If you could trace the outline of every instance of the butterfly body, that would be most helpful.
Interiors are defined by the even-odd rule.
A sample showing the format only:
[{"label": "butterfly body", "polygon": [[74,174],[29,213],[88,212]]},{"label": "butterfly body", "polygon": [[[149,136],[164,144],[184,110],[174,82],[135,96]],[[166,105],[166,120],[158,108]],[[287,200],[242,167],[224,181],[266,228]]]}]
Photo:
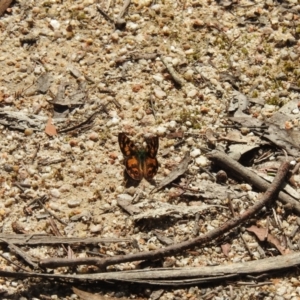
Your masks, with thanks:
[{"label": "butterfly body", "polygon": [[146,143],[146,148],[138,148],[128,137],[125,133],[119,133],[118,138],[120,148],[125,158],[124,162],[127,174],[133,179],[139,181],[143,179],[150,180],[154,177],[157,172],[158,168],[158,162],[156,156],[158,149],[159,145],[159,141],[157,136],[150,137],[145,139]]}]

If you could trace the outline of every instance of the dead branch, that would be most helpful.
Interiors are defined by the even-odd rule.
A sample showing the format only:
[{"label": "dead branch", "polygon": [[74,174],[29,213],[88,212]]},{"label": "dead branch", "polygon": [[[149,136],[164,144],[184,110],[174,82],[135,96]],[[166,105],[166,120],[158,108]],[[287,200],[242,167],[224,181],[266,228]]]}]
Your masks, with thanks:
[{"label": "dead branch", "polygon": [[[153,251],[142,252],[134,254],[125,255],[121,255],[105,258],[93,258],[93,263],[102,269],[110,265],[127,262],[142,260],[152,260],[181,253],[185,250],[201,245],[206,244],[216,238],[236,227],[251,217],[258,212],[270,201],[276,199],[278,193],[289,169],[289,162],[284,162],[280,167],[272,183],[262,197],[262,199],[256,203],[241,215],[233,218],[226,222],[219,228],[213,230],[197,238]],[[89,264],[92,262],[91,258],[86,259],[86,263],[82,258],[70,260],[62,258],[51,258],[40,261],[40,265],[47,268],[54,268],[69,265],[75,266],[80,264]]]},{"label": "dead branch", "polygon": [[185,84],[185,80],[180,76],[166,59],[162,56],[160,56],[160,59],[165,66],[172,77],[172,78],[176,84],[178,84],[179,87],[181,87]]},{"label": "dead branch", "polygon": [[125,0],[122,8],[121,9],[119,14],[115,23],[115,27],[120,30],[124,29],[126,25],[126,20],[125,22],[124,16],[128,9],[131,3],[131,0]]},{"label": "dead branch", "polygon": [[15,245],[35,245],[58,244],[82,244],[89,245],[87,244],[109,243],[132,242],[132,239],[126,238],[111,238],[89,237],[80,238],[72,237],[73,238],[64,237],[52,236],[44,234],[0,234],[0,245],[2,244],[11,243]]},{"label": "dead branch", "polygon": [[58,130],[58,133],[64,133],[70,131],[72,131],[78,129],[84,125],[86,125],[92,122],[97,114],[103,111],[104,111],[105,113],[106,109],[105,105],[101,105],[99,109],[98,109],[87,118],[87,119],[80,123],[71,127],[66,128]]},{"label": "dead branch", "polygon": [[169,286],[172,285],[187,285],[213,282],[217,280],[231,279],[242,276],[257,275],[265,273],[283,270],[298,266],[300,263],[300,253],[296,252],[287,255],[272,257],[264,259],[251,261],[215,266],[188,267],[186,268],[160,268],[153,270],[146,269],[144,270],[136,270],[117,272],[111,272],[88,274],[72,275],[54,274],[32,273],[11,272],[0,270],[0,277],[6,277],[25,278],[32,277],[36,277],[71,280],[106,281],[112,280],[144,283]]},{"label": "dead branch", "polygon": [[[222,167],[227,170],[235,174],[251,184],[257,188],[262,191],[266,191],[271,184],[260,177],[250,170],[246,168],[234,160],[224,153],[220,151],[215,150],[208,154],[208,157]],[[279,200],[285,204],[289,205],[293,209],[299,214],[300,212],[300,203],[282,191],[280,191],[278,197]]]}]

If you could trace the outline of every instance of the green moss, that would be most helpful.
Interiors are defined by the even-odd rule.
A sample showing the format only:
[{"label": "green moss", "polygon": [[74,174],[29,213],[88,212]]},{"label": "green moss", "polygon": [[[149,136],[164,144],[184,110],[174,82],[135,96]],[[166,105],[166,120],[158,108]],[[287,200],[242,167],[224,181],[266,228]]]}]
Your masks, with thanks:
[{"label": "green moss", "polygon": [[246,48],[242,48],[241,51],[244,55],[248,55],[249,52],[248,51]]},{"label": "green moss", "polygon": [[288,61],[284,63],[284,70],[288,72],[293,72],[295,68],[295,64],[293,62],[289,61]]},{"label": "green moss", "polygon": [[74,19],[80,21],[86,19],[87,17],[85,13],[81,11],[72,11],[71,14],[71,19]]},{"label": "green moss", "polygon": [[251,97],[253,98],[257,98],[259,94],[258,93],[257,91],[253,91]]},{"label": "green moss", "polygon": [[278,96],[273,96],[275,97],[272,97],[266,100],[266,103],[270,105],[274,105],[279,106],[281,102]]},{"label": "green moss", "polygon": [[201,129],[202,126],[200,122],[198,117],[200,114],[201,113],[197,110],[193,110],[193,111],[186,109],[184,109],[180,111],[178,118],[178,122],[182,124],[186,124],[184,123],[188,122],[192,123],[190,127],[194,129]]},{"label": "green moss", "polygon": [[42,6],[45,7],[51,7],[52,5],[53,4],[49,1],[47,1],[43,3]]}]

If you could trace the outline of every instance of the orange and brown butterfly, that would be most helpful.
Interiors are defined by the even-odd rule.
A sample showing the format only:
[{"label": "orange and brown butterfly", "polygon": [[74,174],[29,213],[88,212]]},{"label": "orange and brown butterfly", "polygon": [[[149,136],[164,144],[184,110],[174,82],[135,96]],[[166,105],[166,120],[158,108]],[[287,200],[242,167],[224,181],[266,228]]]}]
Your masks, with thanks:
[{"label": "orange and brown butterfly", "polygon": [[143,179],[143,176],[147,180],[151,180],[157,172],[158,168],[158,162],[156,158],[157,153],[159,145],[159,140],[157,136],[145,138],[146,144],[146,148],[138,148],[129,138],[124,132],[118,134],[118,140],[120,148],[125,158],[124,162],[126,169],[127,174],[134,180],[139,181]]}]

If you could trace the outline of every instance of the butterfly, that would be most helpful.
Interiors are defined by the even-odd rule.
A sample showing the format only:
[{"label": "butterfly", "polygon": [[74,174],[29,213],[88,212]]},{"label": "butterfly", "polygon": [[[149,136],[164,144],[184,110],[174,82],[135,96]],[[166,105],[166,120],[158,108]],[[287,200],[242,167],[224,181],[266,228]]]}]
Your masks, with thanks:
[{"label": "butterfly", "polygon": [[134,180],[139,181],[143,179],[143,176],[147,180],[151,180],[157,172],[158,168],[158,162],[156,158],[157,153],[159,145],[159,140],[157,136],[145,138],[146,143],[146,147],[137,148],[133,141],[131,141],[125,133],[119,133],[118,138],[119,145],[122,152],[125,158],[124,162],[127,174]]}]

